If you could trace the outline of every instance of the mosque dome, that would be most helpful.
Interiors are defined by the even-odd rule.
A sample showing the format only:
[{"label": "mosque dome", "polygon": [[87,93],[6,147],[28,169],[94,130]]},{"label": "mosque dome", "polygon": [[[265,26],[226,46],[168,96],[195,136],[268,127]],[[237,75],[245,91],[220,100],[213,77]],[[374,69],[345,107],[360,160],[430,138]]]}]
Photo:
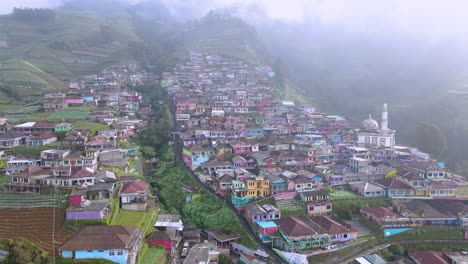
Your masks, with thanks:
[{"label": "mosque dome", "polygon": [[365,131],[371,131],[378,130],[379,128],[378,122],[376,120],[372,119],[371,115],[369,115],[369,118],[365,120],[361,123],[361,129]]}]

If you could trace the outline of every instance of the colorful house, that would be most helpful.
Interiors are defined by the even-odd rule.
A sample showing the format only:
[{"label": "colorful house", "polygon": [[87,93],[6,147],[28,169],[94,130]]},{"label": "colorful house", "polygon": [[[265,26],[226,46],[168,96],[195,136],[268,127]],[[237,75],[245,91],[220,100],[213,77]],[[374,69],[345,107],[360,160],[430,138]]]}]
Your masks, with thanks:
[{"label": "colorful house", "polygon": [[261,176],[258,176],[254,179],[247,179],[247,195],[256,198],[266,197],[270,195],[270,181]]},{"label": "colorful house", "polygon": [[375,184],[371,182],[360,182],[358,183],[350,184],[351,190],[352,190],[365,197],[382,197],[387,195],[387,193],[385,189],[377,184]]},{"label": "colorful house", "polygon": [[335,242],[344,242],[357,239],[357,231],[353,229],[350,225],[344,222],[330,216],[317,216],[311,218],[312,221],[323,229],[327,233],[330,235],[330,239],[332,243]]},{"label": "colorful house", "polygon": [[166,231],[160,231],[156,232],[152,232],[146,239],[146,243],[150,245],[155,245],[164,247],[166,249],[166,253],[171,256],[175,253],[176,249],[176,243],[174,243],[169,236]]},{"label": "colorful house", "polygon": [[256,223],[258,226],[258,234],[263,243],[271,242],[271,240],[270,236],[275,233],[278,229],[278,227],[275,222],[271,221],[260,221]]},{"label": "colorful house", "polygon": [[128,210],[137,210],[141,211],[146,209],[148,198],[148,187],[146,183],[142,181],[136,180],[138,181],[132,181],[125,184],[122,187],[119,194],[121,202],[122,208]]},{"label": "colorful house", "polygon": [[307,207],[307,211],[309,216],[325,215],[328,213],[332,211],[332,202],[329,198],[328,192],[322,189],[318,190],[304,192],[301,192],[300,195],[301,199],[306,203]]},{"label": "colorful house", "polygon": [[60,255],[65,258],[80,259],[105,259],[120,264],[135,264],[141,244],[142,231],[138,228],[118,225],[95,225],[93,226],[87,226],[81,229],[59,248]]},{"label": "colorful house", "polygon": [[108,201],[91,201],[85,200],[79,204],[71,205],[66,211],[66,220],[75,220],[73,221],[82,220],[102,220],[106,218],[110,214],[109,205]]},{"label": "colorful house", "polygon": [[191,145],[193,146],[184,147],[183,150],[183,159],[186,164],[192,169],[194,169],[198,167],[203,163],[208,162],[210,158],[211,157],[215,155],[215,151],[211,148],[207,148],[196,145]]},{"label": "colorful house", "polygon": [[367,207],[365,208],[361,208],[360,211],[361,215],[367,219],[372,221],[376,223],[380,226],[385,228],[406,227],[410,225],[410,219],[398,214],[387,208],[383,207]]},{"label": "colorful house", "polygon": [[252,145],[248,143],[241,142],[237,142],[232,145],[233,151],[234,154],[236,155],[243,154],[247,154],[252,152]]},{"label": "colorful house", "polygon": [[249,203],[254,200],[254,197],[249,195],[248,194],[246,183],[245,181],[234,180],[232,181],[231,190],[232,188],[231,197],[231,201],[234,206],[242,206]]},{"label": "colorful house", "polygon": [[39,135],[30,137],[26,139],[26,145],[30,147],[40,146],[44,146],[52,143],[57,141],[57,137],[55,135],[51,134],[41,134]]},{"label": "colorful house", "polygon": [[69,203],[72,205],[80,205],[83,201],[87,191],[86,189],[79,189],[77,188],[70,193],[69,198]]},{"label": "colorful house", "polygon": [[214,173],[219,170],[232,169],[235,167],[232,164],[232,163],[225,161],[220,161],[214,160],[202,164],[201,167],[204,173],[209,174]]},{"label": "colorful house", "polygon": [[256,167],[256,163],[255,160],[249,157],[245,158],[241,156],[237,155],[232,159],[234,166],[246,169],[253,169]]},{"label": "colorful house", "polygon": [[281,238],[274,241],[274,247],[280,249],[291,252],[295,252],[295,251],[326,246],[330,244],[330,236],[322,228],[318,226],[311,220],[305,217],[286,217],[288,218],[279,219],[274,221],[278,228]]},{"label": "colorful house", "polygon": [[60,123],[56,125],[55,124],[54,131],[56,133],[63,132],[67,132],[71,131],[72,127],[72,125],[68,123],[64,122]]},{"label": "colorful house", "polygon": [[311,179],[308,178],[300,175],[293,180],[294,184],[294,189],[292,189],[299,192],[308,191],[314,189],[315,187],[312,183]]},{"label": "colorful house", "polygon": [[84,99],[82,97],[76,96],[68,96],[70,97],[65,97],[64,101],[66,104],[73,105],[80,105],[84,103]]},{"label": "colorful house", "polygon": [[267,177],[270,181],[271,187],[271,191],[275,194],[279,192],[283,192],[287,191],[287,187],[288,185],[286,180],[280,177],[272,175],[268,175]]},{"label": "colorful house", "polygon": [[259,221],[267,221],[268,219],[268,214],[265,209],[263,209],[260,205],[256,204],[252,204],[248,206],[247,206],[245,210],[245,214],[249,220],[255,223]]},{"label": "colorful house", "polygon": [[11,131],[9,131],[3,134],[0,134],[0,147],[3,148],[10,148],[25,144],[27,136],[25,134],[17,132]]},{"label": "colorful house", "polygon": [[247,137],[260,137],[264,135],[264,130],[261,128],[249,128],[245,129],[244,135]]}]

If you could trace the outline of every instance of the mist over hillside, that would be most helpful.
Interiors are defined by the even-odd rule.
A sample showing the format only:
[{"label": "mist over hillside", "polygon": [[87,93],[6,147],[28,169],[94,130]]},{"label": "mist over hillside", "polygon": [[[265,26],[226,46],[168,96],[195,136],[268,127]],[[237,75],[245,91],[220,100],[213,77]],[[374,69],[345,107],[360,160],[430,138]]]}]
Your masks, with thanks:
[{"label": "mist over hillside", "polygon": [[[222,1],[214,3],[207,1],[196,1],[192,2],[159,0],[155,1],[69,1],[44,1],[43,7],[56,7],[61,4],[60,10],[91,14],[98,28],[110,24],[120,43],[128,46],[125,52],[115,49],[121,54],[129,55],[145,67],[159,72],[170,66],[174,58],[184,50],[192,48],[239,58],[251,63],[266,62],[273,66],[275,62],[282,61],[287,85],[283,86],[283,92],[317,107],[321,110],[345,115],[355,126],[370,113],[377,115],[383,103],[388,103],[390,108],[390,126],[398,131],[397,142],[404,144],[415,144],[422,124],[434,126],[440,131],[444,145],[439,153],[433,153],[435,158],[447,160],[451,168],[461,172],[468,171],[468,164],[464,151],[468,136],[468,109],[465,98],[459,94],[468,90],[468,60],[464,21],[454,6],[429,3],[430,11],[423,15],[417,12],[417,4],[398,1],[380,6],[364,1],[358,1],[359,9],[347,10],[348,4],[335,1],[324,3],[317,1],[293,1],[286,7],[280,3],[267,4],[262,1]],[[75,65],[62,71],[62,75],[69,77],[76,72]],[[64,56],[64,52],[54,52],[55,57]],[[128,43],[123,40],[126,35],[133,39]],[[418,146],[424,150],[430,142]],[[47,73],[57,77],[49,67]],[[73,47],[71,51],[86,47]],[[95,46],[103,49],[105,44]],[[61,41],[70,46],[66,39]],[[450,16],[451,20],[441,19]],[[114,23],[120,20],[121,25]]]}]

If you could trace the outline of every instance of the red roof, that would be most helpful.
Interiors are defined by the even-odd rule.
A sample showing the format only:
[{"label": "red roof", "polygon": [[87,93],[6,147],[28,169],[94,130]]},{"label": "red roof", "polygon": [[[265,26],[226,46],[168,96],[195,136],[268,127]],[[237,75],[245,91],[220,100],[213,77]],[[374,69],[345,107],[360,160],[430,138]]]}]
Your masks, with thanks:
[{"label": "red roof", "polygon": [[401,216],[384,207],[368,207],[366,208],[361,208],[361,211],[363,211],[376,217],[380,219],[387,218],[397,218],[401,217]]},{"label": "red roof", "polygon": [[138,181],[134,181],[127,183],[122,187],[121,194],[129,194],[146,191],[147,189],[147,184],[144,182],[140,181],[136,180]]},{"label": "red roof", "polygon": [[55,126],[55,124],[53,123],[40,121],[38,122],[34,122],[36,123],[32,126],[35,128],[54,128]]}]

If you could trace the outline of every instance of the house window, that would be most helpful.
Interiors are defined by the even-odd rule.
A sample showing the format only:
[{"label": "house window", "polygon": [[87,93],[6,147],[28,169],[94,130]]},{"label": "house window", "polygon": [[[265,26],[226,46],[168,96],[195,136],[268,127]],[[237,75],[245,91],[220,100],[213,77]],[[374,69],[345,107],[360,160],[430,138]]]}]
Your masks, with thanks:
[{"label": "house window", "polygon": [[124,250],[120,249],[117,251],[117,255],[119,255],[119,256],[123,255],[123,251]]},{"label": "house window", "polygon": [[98,252],[104,252],[104,250],[98,250]]},{"label": "house window", "polygon": [[331,209],[331,205],[327,205],[326,208],[327,209]]},{"label": "house window", "polygon": [[310,206],[309,209],[309,211],[314,211],[314,207],[312,206]]},{"label": "house window", "polygon": [[386,138],[381,138],[380,140],[380,144],[381,146],[385,146],[386,144]]},{"label": "house window", "polygon": [[94,252],[91,250],[87,250],[87,252]]},{"label": "house window", "polygon": [[109,250],[109,254],[110,256],[114,256],[115,254],[114,250]]},{"label": "house window", "polygon": [[347,238],[348,236],[348,234],[344,234],[343,237],[343,238]]}]

